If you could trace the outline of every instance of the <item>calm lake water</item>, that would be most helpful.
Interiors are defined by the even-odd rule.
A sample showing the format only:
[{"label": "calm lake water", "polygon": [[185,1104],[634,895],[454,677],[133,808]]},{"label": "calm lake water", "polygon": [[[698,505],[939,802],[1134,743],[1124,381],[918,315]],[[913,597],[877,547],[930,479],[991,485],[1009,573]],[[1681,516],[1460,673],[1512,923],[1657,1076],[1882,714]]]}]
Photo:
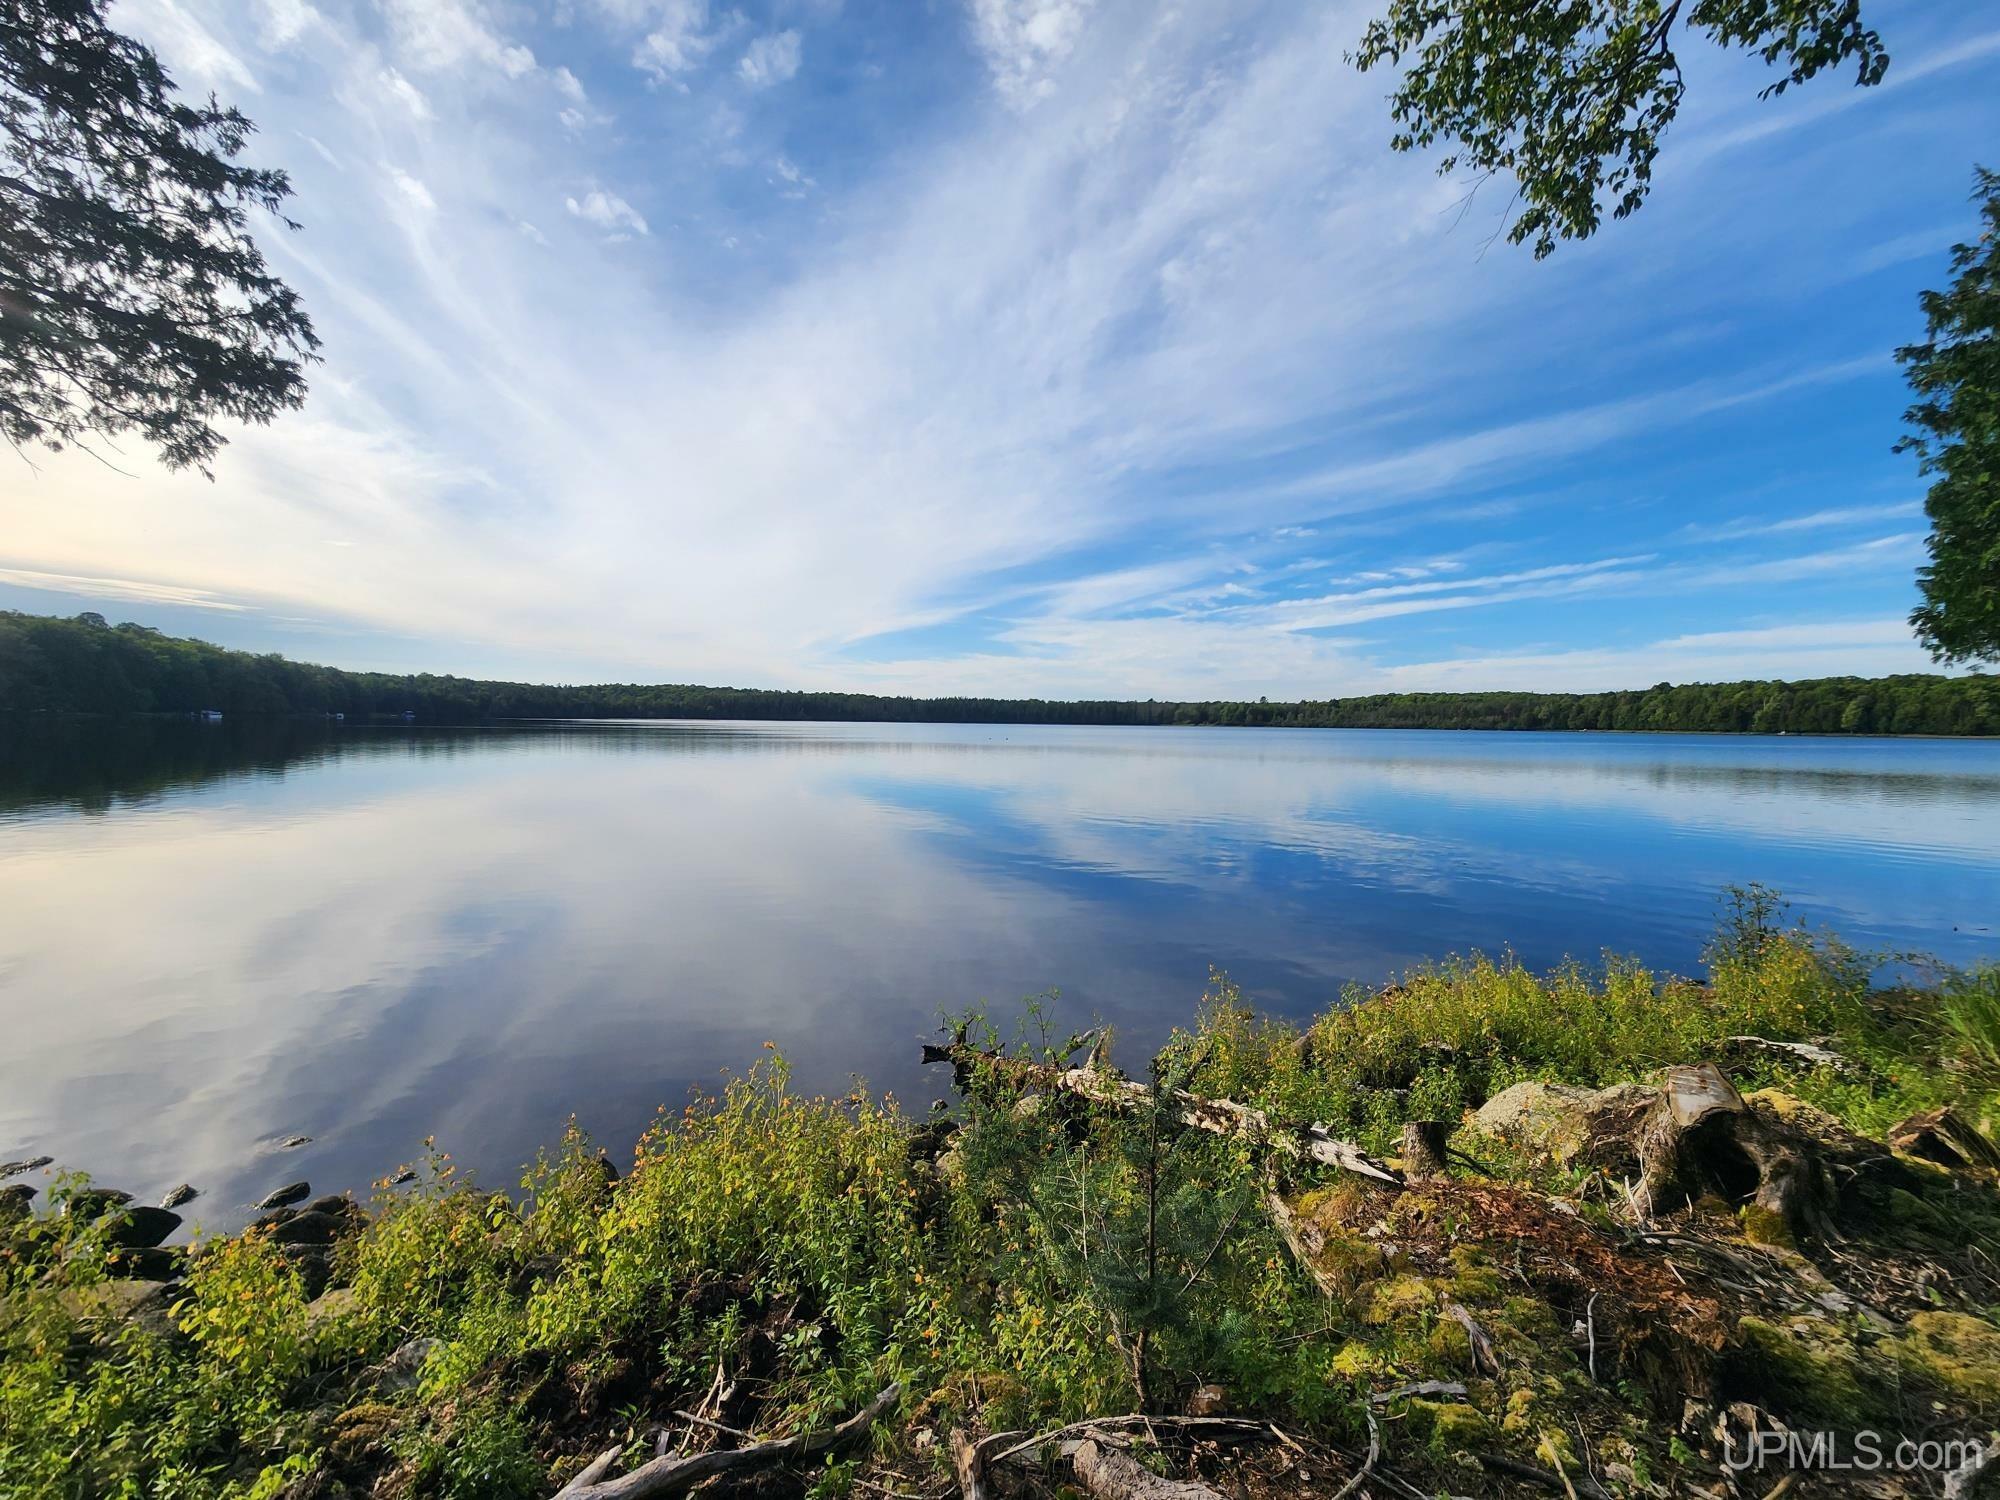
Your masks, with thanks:
[{"label": "calm lake water", "polygon": [[415,1154],[427,1134],[500,1186],[574,1114],[619,1155],[654,1112],[780,1044],[810,1087],[840,1088],[855,1073],[922,1106],[945,1085],[915,1061],[940,1012],[1060,988],[1059,1014],[1114,1022],[1128,1061],[1191,1012],[1213,964],[1269,1011],[1304,1015],[1431,955],[1509,947],[1537,967],[1610,949],[1693,971],[1723,886],[1757,880],[1784,890],[1800,914],[1870,948],[1929,951],[1957,963],[2000,953],[2000,743],[1341,731],[770,724],[578,724],[454,730],[160,722],[50,725],[0,719],[0,1159],[42,1151],[148,1197],[185,1178],[204,1190],[200,1218],[219,1226],[280,1180],[355,1187]]}]

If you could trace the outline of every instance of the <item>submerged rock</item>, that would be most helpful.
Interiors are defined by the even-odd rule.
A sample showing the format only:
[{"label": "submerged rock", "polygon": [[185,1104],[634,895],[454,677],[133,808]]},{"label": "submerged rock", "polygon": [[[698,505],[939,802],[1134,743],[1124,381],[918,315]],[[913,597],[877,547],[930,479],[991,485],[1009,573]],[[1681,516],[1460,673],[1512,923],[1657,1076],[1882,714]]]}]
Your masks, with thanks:
[{"label": "submerged rock", "polygon": [[298,1148],[311,1143],[312,1137],[304,1135],[293,1135],[284,1138],[278,1142],[279,1149],[289,1150]]},{"label": "submerged rock", "polygon": [[186,1183],[180,1183],[167,1191],[162,1197],[159,1206],[164,1209],[174,1209],[198,1197],[198,1190]]},{"label": "submerged rock", "polygon": [[309,1196],[310,1188],[307,1181],[299,1181],[276,1188],[252,1205],[259,1209],[273,1209],[296,1203]]},{"label": "submerged rock", "polygon": [[45,1167],[52,1164],[53,1158],[46,1155],[40,1155],[29,1159],[0,1163],[0,1180]]},{"label": "submerged rock", "polygon": [[395,1186],[406,1184],[415,1180],[418,1175],[414,1168],[406,1165],[399,1168],[385,1179],[388,1186]]}]

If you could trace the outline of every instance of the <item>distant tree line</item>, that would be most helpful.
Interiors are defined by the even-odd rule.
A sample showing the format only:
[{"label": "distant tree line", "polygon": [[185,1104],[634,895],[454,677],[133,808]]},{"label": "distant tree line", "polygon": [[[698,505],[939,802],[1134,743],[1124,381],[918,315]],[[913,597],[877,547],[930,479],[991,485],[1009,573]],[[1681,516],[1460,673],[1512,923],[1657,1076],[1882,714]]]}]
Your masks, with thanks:
[{"label": "distant tree line", "polygon": [[962,697],[919,698],[666,684],[534,685],[443,676],[354,672],[221,648],[133,624],[109,625],[96,613],[65,619],[0,611],[0,711],[72,713],[190,713],[212,708],[230,715],[416,716],[430,723],[515,718],[652,718],[1156,725],[1954,735],[2000,735],[2000,677],[1927,675],[1670,685],[1606,693],[1415,693],[1292,702],[1067,701]]}]

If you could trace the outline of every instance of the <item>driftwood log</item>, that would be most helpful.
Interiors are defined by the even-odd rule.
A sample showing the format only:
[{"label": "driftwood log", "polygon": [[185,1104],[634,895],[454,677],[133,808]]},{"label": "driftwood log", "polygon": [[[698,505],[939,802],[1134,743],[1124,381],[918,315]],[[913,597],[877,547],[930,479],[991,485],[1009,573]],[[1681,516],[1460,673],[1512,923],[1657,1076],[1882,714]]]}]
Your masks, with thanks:
[{"label": "driftwood log", "polygon": [[[1264,1111],[1234,1101],[1175,1090],[1168,1093],[1176,1119],[1184,1126],[1219,1135],[1243,1137],[1285,1156],[1329,1165],[1397,1188],[1403,1185],[1402,1175],[1355,1144],[1332,1137],[1317,1124],[1301,1132],[1275,1126]],[[1061,1092],[1115,1109],[1136,1110],[1148,1106],[1152,1096],[1148,1087],[1106,1066],[1062,1067],[1007,1056],[961,1042],[944,1045],[924,1044],[922,1062],[952,1064],[961,1088],[983,1069],[1019,1088]]]},{"label": "driftwood log", "polygon": [[875,1421],[888,1413],[901,1399],[901,1387],[893,1384],[878,1394],[867,1406],[834,1427],[798,1436],[694,1454],[659,1456],[615,1480],[605,1477],[623,1449],[608,1449],[556,1493],[555,1500],[632,1500],[680,1494],[713,1475],[742,1471],[815,1456],[866,1436]]},{"label": "driftwood log", "polygon": [[1152,1473],[1126,1454],[1089,1436],[1076,1444],[1071,1460],[1079,1483],[1095,1500],[1225,1500],[1218,1491],[1198,1482],[1170,1480]]}]

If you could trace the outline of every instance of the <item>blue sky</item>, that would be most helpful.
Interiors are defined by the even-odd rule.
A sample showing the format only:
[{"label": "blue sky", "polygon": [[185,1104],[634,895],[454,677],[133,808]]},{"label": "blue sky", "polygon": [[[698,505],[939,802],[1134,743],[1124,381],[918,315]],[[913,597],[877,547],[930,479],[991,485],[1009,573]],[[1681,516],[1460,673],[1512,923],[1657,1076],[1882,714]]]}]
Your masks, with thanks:
[{"label": "blue sky", "polygon": [[209,482],[156,469],[141,450],[39,458],[0,477],[0,607],[109,616],[341,665],[569,680],[631,679],[1059,696],[1314,696],[1421,688],[1644,686],[1653,682],[1927,669],[1906,625],[1924,528],[1913,461],[1891,453],[1906,395],[1889,351],[1920,332],[1916,300],[1972,226],[1970,169],[2000,136],[2000,30],[1983,6],[1869,3],[1894,60],[1880,89],[1830,76],[1766,102],[1762,64],[1687,40],[1688,99],[1642,213],[1540,263],[1504,241],[1509,184],[1468,189],[1387,148],[1386,81],[1343,64],[1371,6],[1090,0],[564,0],[119,0],[116,21],[154,42],[182,84],[238,102],[262,127],[251,154],[293,172],[301,232],[265,236],[273,265],[303,292],[327,345],[306,410],[234,439]]}]

